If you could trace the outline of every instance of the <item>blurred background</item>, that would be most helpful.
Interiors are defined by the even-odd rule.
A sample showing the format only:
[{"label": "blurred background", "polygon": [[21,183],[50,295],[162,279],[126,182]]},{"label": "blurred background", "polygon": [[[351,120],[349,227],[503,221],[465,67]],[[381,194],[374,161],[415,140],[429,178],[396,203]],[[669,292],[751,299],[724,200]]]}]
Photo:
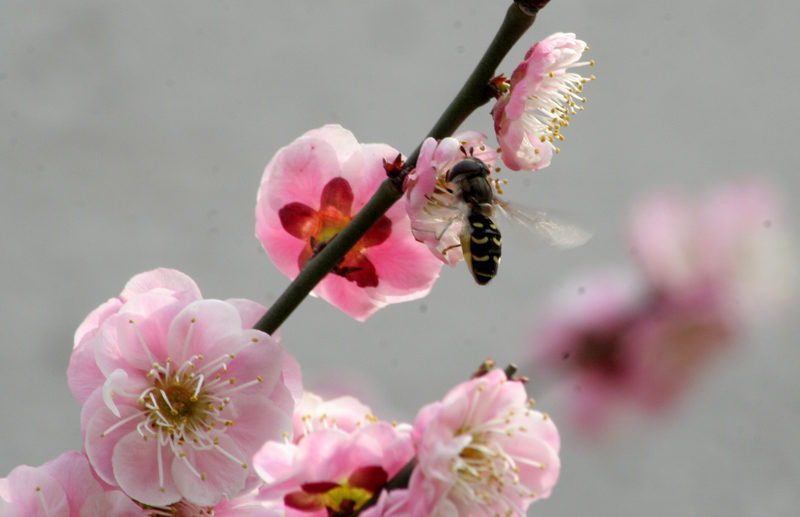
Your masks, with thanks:
[{"label": "blurred background", "polygon": [[[254,202],[263,168],[276,151],[306,131],[328,123],[340,123],[364,142],[385,142],[408,154],[413,150],[460,87],[499,26],[509,3],[480,1],[225,2],[200,0],[119,2],[0,1],[0,465],[0,478],[19,464],[38,465],[80,445],[79,406],[68,391],[66,373],[74,331],[91,309],[119,293],[130,276],[158,267],[177,268],[194,278],[207,298],[248,297],[269,306],[289,283],[266,258],[254,234]],[[795,200],[800,191],[800,131],[799,6],[786,0],[644,3],[634,0],[553,0],[498,71],[510,75],[531,44],[554,32],[574,32],[590,46],[596,80],[585,86],[586,110],[574,117],[551,167],[536,173],[505,172],[507,198],[527,207],[568,213],[596,231],[593,239],[580,249],[558,252],[535,246],[524,231],[502,223],[505,255],[497,279],[478,288],[464,266],[446,268],[428,298],[383,309],[361,324],[319,299],[308,299],[282,327],[282,344],[300,360],[308,388],[350,385],[380,417],[409,421],[423,404],[439,399],[489,355],[502,365],[519,359],[540,310],[571,275],[609,265],[631,264],[624,228],[631,205],[641,194],[666,187],[697,193],[745,175],[762,178],[784,196],[793,229],[800,227]],[[800,315],[795,307],[783,321],[759,328],[715,364],[674,411],[659,419],[632,418],[599,440],[574,433],[559,398],[547,387],[535,394],[538,409],[550,413],[562,431],[562,477],[551,498],[533,505],[531,514],[615,516],[662,515],[794,516],[800,512],[800,346]],[[489,106],[474,114],[463,127],[492,134]]]}]

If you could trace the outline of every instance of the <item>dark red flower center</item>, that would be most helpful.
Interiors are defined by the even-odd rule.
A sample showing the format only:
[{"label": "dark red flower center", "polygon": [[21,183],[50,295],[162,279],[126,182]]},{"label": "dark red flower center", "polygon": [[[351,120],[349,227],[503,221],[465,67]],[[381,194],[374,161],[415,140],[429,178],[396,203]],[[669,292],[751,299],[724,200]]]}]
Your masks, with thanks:
[{"label": "dark red flower center", "polygon": [[[289,234],[306,242],[306,246],[301,252],[298,258],[298,265],[302,269],[306,262],[322,250],[352,219],[351,211],[354,198],[352,189],[348,181],[341,177],[337,177],[328,182],[322,190],[319,211],[300,202],[292,202],[281,208],[278,213],[282,226]],[[331,272],[356,283],[360,287],[377,287],[379,280],[374,265],[363,253],[366,248],[383,243],[391,235],[391,222],[386,216],[382,217],[346,255],[338,265]]]},{"label": "dark red flower center", "polygon": [[387,483],[387,473],[379,466],[366,466],[356,470],[349,476],[347,480],[340,483],[322,481],[324,482],[306,483],[301,486],[301,490],[287,494],[284,498],[284,503],[289,507],[309,512],[325,509],[330,517],[345,517],[359,509],[379,490]]}]

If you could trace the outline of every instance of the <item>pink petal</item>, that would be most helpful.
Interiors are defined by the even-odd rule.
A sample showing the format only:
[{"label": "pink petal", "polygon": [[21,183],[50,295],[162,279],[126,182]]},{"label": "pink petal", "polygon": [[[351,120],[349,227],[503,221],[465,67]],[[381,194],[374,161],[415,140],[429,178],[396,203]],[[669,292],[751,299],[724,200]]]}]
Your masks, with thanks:
[{"label": "pink petal", "polygon": [[439,276],[443,263],[432,254],[426,246],[414,240],[411,236],[411,230],[409,224],[394,226],[395,238],[380,245],[364,250],[364,255],[370,259],[375,266],[379,278],[382,285],[381,294],[389,301],[393,302],[413,300],[426,296]]},{"label": "pink petal", "polygon": [[282,347],[281,348],[283,356],[283,360],[282,381],[287,387],[295,401],[299,401],[303,395],[303,380],[301,368],[299,363],[295,357]]},{"label": "pink petal", "polygon": [[221,418],[233,421],[235,425],[226,428],[225,436],[232,439],[245,456],[247,460],[260,449],[267,440],[278,440],[284,435],[291,433],[291,422],[289,414],[279,408],[269,400],[259,395],[238,395],[229,402],[222,413]]},{"label": "pink petal", "polygon": [[[234,298],[232,299],[225,300],[225,302],[235,307],[239,314],[241,319],[242,329],[252,329],[255,325],[267,311],[267,308],[261,304],[247,299]],[[277,341],[280,341],[276,331],[276,333],[270,336]]]},{"label": "pink petal", "polygon": [[79,403],[84,404],[95,389],[97,389],[103,385],[105,377],[98,366],[96,361],[93,344],[90,341],[73,350],[67,372],[68,383],[73,396],[77,399]]},{"label": "pink petal", "polygon": [[120,297],[123,301],[127,301],[138,295],[159,289],[175,292],[188,292],[191,297],[196,300],[203,299],[198,287],[194,281],[187,275],[179,271],[172,269],[161,268],[155,270],[143,273],[135,276],[127,283]]},{"label": "pink petal", "polygon": [[181,364],[194,356],[202,356],[207,360],[212,360],[235,351],[243,345],[243,341],[241,318],[238,311],[231,305],[219,300],[200,300],[185,307],[174,318],[170,323],[167,340],[167,356]]},{"label": "pink petal", "polygon": [[102,495],[104,491],[99,482],[94,478],[87,458],[78,452],[73,451],[61,455],[61,456],[42,465],[40,469],[58,481],[66,495],[71,509],[75,510],[83,508],[86,500],[95,495]]},{"label": "pink petal", "polygon": [[118,517],[144,517],[148,514],[129,497],[121,491],[113,491],[94,495],[87,499],[81,510],[81,517],[109,516]]},{"label": "pink petal", "polygon": [[262,182],[257,205],[259,210],[270,210],[276,212],[286,204],[288,200],[301,203],[318,210],[323,188],[332,179],[340,175],[341,167],[336,147],[329,142],[307,134],[280,150],[267,166]]},{"label": "pink petal", "polygon": [[[8,505],[16,510],[21,517],[70,517],[70,510],[65,492],[58,482],[42,470],[30,466],[22,465],[12,470],[7,479],[7,491],[14,506]],[[46,510],[42,505],[46,505]]]},{"label": "pink petal", "polygon": [[301,240],[293,236],[284,230],[276,212],[271,212],[264,214],[257,214],[256,236],[279,271],[290,278],[295,278],[299,274],[298,258],[308,245],[308,241]]},{"label": "pink petal", "polygon": [[[137,296],[121,308],[116,320],[119,351],[130,366],[145,372],[149,371],[155,361],[164,364],[169,354],[167,347],[167,339],[170,323],[185,305],[170,294],[161,292],[149,292]],[[97,349],[98,363],[106,375],[118,368],[129,369],[125,365],[101,361],[101,349]],[[107,342],[115,339],[110,332],[105,332],[110,319],[101,329]]]},{"label": "pink petal", "polygon": [[[103,406],[96,409],[87,420],[86,429],[84,435],[84,450],[96,474],[105,482],[113,486],[117,486],[118,482],[115,476],[113,461],[113,456],[116,445],[125,437],[132,434],[141,439],[136,431],[136,426],[142,419],[135,418],[110,431],[108,431],[122,420],[141,413],[139,409],[131,406],[119,406],[121,418],[116,417],[107,407]],[[94,409],[95,404],[84,406],[84,412]]]},{"label": "pink petal", "polygon": [[267,441],[254,456],[252,461],[256,471],[262,479],[268,483],[273,484],[288,478],[292,473],[293,461],[297,446],[293,444],[274,441]]},{"label": "pink petal", "polygon": [[[170,465],[177,460],[172,452],[166,447],[160,447],[156,438],[150,435],[147,441],[135,431],[128,433],[118,441],[114,448],[112,457],[114,477],[122,490],[134,499],[148,505],[155,506],[167,506],[180,500],[182,495],[177,487],[170,469]],[[159,469],[158,458],[161,454],[162,464]],[[163,478],[163,488],[159,485]]]},{"label": "pink petal", "polygon": [[[223,495],[231,499],[243,489],[248,472],[241,464],[222,453],[221,449],[234,458],[243,458],[243,454],[232,439],[227,434],[219,435],[218,445],[213,449],[200,451],[189,447],[185,448],[186,456],[182,458],[176,457],[172,458],[171,476],[174,480],[176,486],[185,499],[200,506],[213,506],[220,500]],[[198,476],[188,467],[187,463],[192,466],[197,473],[207,475],[205,480]]]},{"label": "pink petal", "polygon": [[236,346],[231,347],[230,351],[237,351],[234,358],[227,362],[228,377],[234,378],[238,382],[247,382],[260,376],[260,381],[252,388],[248,388],[248,393],[256,393],[267,394],[271,392],[282,375],[284,354],[282,349],[269,335],[257,330],[242,330]]},{"label": "pink petal", "polygon": [[334,275],[327,275],[313,291],[317,295],[323,298],[347,314],[359,321],[363,321],[379,309],[388,303],[373,298],[363,289],[358,287],[355,283],[349,281],[342,277]]},{"label": "pink petal", "polygon": [[99,327],[109,316],[118,312],[119,308],[123,305],[122,301],[116,298],[112,298],[90,313],[77,329],[74,338],[74,347],[76,348],[82,343],[94,337]]}]

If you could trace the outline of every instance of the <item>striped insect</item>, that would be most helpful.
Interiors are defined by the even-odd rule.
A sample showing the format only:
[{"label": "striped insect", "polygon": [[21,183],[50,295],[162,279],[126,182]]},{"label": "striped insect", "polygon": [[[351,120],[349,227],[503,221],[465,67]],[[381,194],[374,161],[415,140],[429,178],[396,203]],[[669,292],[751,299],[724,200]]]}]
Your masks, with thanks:
[{"label": "striped insect", "polygon": [[469,156],[455,164],[446,176],[446,180],[455,187],[455,194],[464,207],[466,220],[463,225],[459,237],[464,258],[476,282],[480,285],[486,285],[497,273],[502,251],[502,236],[494,221],[496,199],[493,186],[490,182],[490,170],[484,162],[477,158]]},{"label": "striped insect", "polygon": [[[425,216],[441,225],[439,230],[434,233],[436,240],[441,241],[456,227],[458,234],[457,241],[442,248],[444,257],[452,249],[459,248],[475,281],[480,285],[487,285],[497,274],[502,253],[502,235],[495,221],[498,212],[508,219],[520,224],[534,234],[538,240],[555,247],[568,248],[583,245],[592,235],[576,225],[554,220],[542,212],[527,213],[498,197],[500,191],[488,165],[462,147],[464,158],[455,163],[442,177],[433,196],[429,199],[429,203],[435,210],[427,210]],[[415,232],[427,232],[415,226]],[[421,227],[420,221],[414,221]]]}]

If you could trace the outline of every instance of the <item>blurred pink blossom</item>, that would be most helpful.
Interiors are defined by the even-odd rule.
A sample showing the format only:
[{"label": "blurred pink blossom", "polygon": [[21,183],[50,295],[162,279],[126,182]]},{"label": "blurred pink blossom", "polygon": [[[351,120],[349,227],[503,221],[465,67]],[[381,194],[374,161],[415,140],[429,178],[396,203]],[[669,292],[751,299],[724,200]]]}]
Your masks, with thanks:
[{"label": "blurred pink blossom", "polygon": [[436,257],[450,266],[455,266],[463,257],[459,235],[462,227],[462,221],[457,217],[460,213],[460,201],[446,178],[448,171],[458,162],[467,156],[465,152],[481,160],[491,168],[497,160],[497,152],[485,146],[486,135],[478,132],[468,131],[440,140],[428,138],[423,142],[416,168],[407,178],[405,196],[406,206],[411,222],[413,234],[417,240],[426,244]]},{"label": "blurred pink blossom", "polygon": [[634,210],[631,220],[631,239],[635,258],[642,269],[642,276],[608,273],[575,280],[563,290],[563,294],[552,301],[534,340],[536,353],[549,370],[559,370],[571,377],[574,417],[585,431],[600,431],[619,406],[626,405],[651,412],[660,411],[675,404],[713,358],[733,345],[737,337],[762,315],[779,313],[791,295],[797,268],[792,262],[792,242],[781,224],[780,207],[771,191],[753,182],[739,182],[716,190],[697,202],[674,194],[660,193],[645,197]]},{"label": "blurred pink blossom", "polygon": [[409,515],[416,517],[454,515],[524,515],[528,506],[535,500],[548,497],[558,479],[560,470],[559,450],[560,442],[558,431],[548,415],[533,410],[521,381],[508,380],[502,370],[495,369],[486,374],[463,383],[451,390],[442,401],[426,406],[419,412],[414,427],[414,438],[417,449],[417,463],[411,476],[408,491]]},{"label": "blurred pink blossom", "polygon": [[609,272],[574,280],[568,284],[561,296],[551,301],[535,339],[540,360],[539,368],[565,373],[571,378],[574,419],[583,431],[590,432],[602,430],[618,406],[625,404],[651,411],[664,409],[676,401],[706,362],[718,352],[727,347],[735,325],[713,292],[708,290],[682,291],[680,296],[665,296],[652,292],[640,278],[616,272]]},{"label": "blurred pink blossom", "polygon": [[502,150],[502,159],[508,168],[514,170],[537,170],[549,166],[553,152],[559,152],[553,142],[564,139],[560,129],[569,124],[570,117],[583,108],[575,103],[586,101],[581,96],[583,85],[588,79],[567,69],[594,63],[580,61],[584,50],[588,49],[585,42],[576,39],[573,33],[556,33],[535,44],[527,53],[524,60],[513,73],[507,85],[501,85],[501,95],[492,111],[497,139]]},{"label": "blurred pink blossom", "polygon": [[224,496],[232,498],[244,488],[252,456],[267,439],[278,438],[291,430],[290,416],[294,405],[292,393],[302,389],[297,362],[267,334],[250,328],[266,308],[248,300],[203,300],[193,280],[178,271],[161,269],[137,275],[127,284],[119,299],[112,299],[92,313],[79,328],[68,372],[69,386],[83,407],[81,418],[85,452],[99,478],[146,505],[164,507],[183,500],[199,506],[213,506]]},{"label": "blurred pink blossom", "polygon": [[743,320],[752,321],[767,314],[780,312],[795,290],[797,279],[796,257],[792,241],[783,224],[781,205],[776,194],[764,185],[753,180],[735,182],[712,191],[704,198],[693,200],[675,193],[659,192],[642,198],[631,215],[630,237],[635,257],[654,289],[672,293],[704,287],[714,290],[731,311]]},{"label": "blurred pink blossom", "polygon": [[77,452],[69,452],[36,468],[23,465],[14,469],[7,478],[0,479],[0,514],[4,517],[69,517],[88,516],[143,517],[148,514],[144,510],[121,491],[104,484],[95,478],[86,457]]},{"label": "blurred pink blossom", "polygon": [[[294,279],[306,263],[345,227],[375,193],[386,176],[383,161],[392,162],[400,153],[386,144],[359,144],[351,132],[337,125],[329,125],[308,132],[277,153],[266,167],[259,192],[256,210],[256,234],[270,258],[279,270]],[[361,322],[385,305],[421,298],[429,293],[442,265],[414,240],[407,215],[402,205],[396,203],[366,234],[335,269],[321,281],[312,292]]]}]

